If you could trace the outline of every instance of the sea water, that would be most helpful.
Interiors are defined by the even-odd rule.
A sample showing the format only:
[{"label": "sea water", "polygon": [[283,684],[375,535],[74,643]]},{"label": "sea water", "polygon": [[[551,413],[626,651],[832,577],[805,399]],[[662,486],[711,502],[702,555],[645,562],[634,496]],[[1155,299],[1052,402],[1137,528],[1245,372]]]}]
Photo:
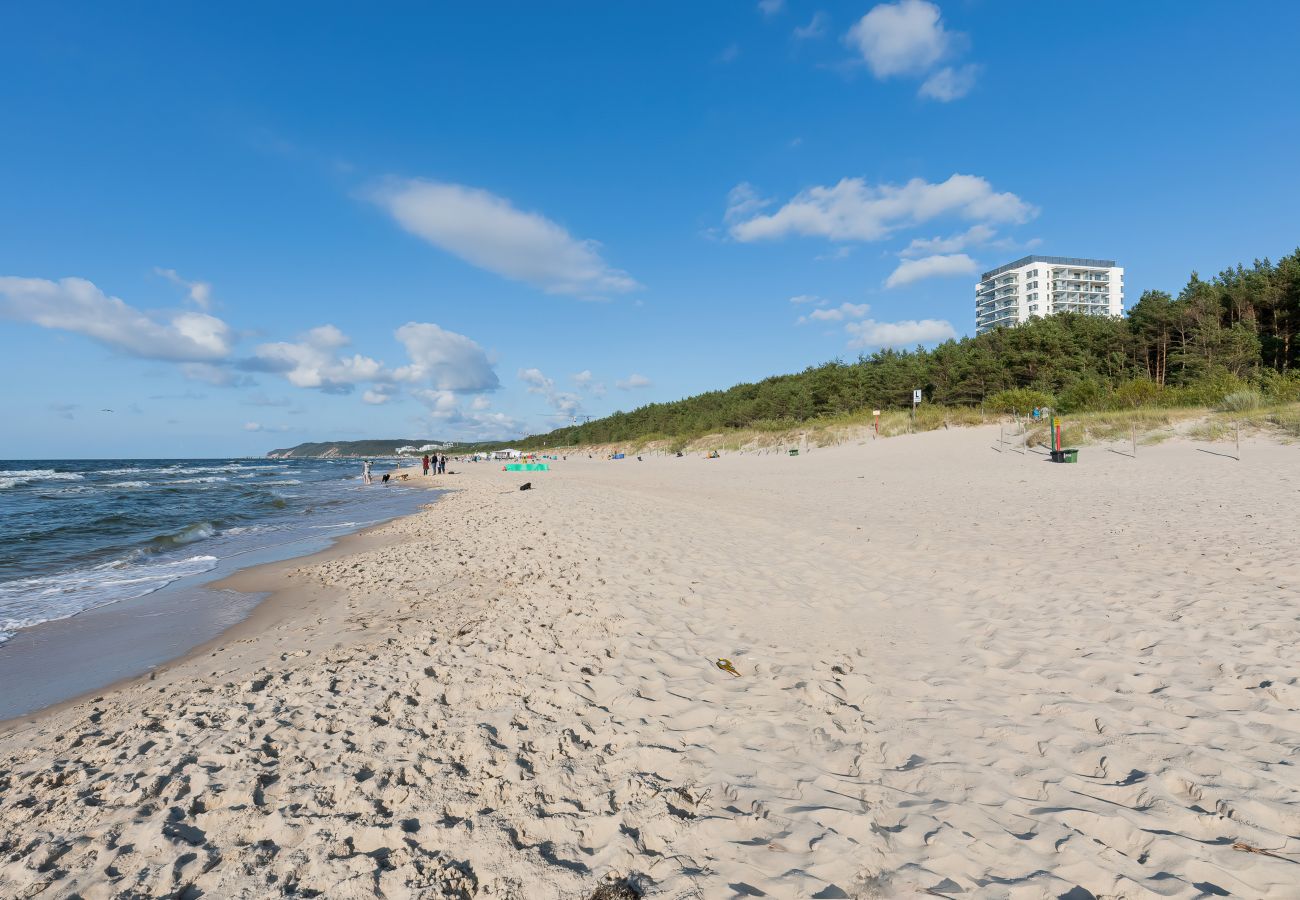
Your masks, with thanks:
[{"label": "sea water", "polygon": [[0,648],[21,629],[147,595],[180,582],[200,583],[239,568],[241,559],[260,562],[270,556],[287,557],[318,550],[332,538],[411,511],[434,498],[425,490],[396,483],[363,485],[358,460],[217,459],[213,460],[82,460],[0,461]]}]

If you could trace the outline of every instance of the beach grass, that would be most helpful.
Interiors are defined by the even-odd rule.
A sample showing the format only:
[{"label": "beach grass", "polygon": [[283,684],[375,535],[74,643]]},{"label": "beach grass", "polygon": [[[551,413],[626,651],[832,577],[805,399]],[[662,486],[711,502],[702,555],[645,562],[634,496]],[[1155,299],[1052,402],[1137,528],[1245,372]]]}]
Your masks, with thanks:
[{"label": "beach grass", "polygon": [[[1264,433],[1286,440],[1300,438],[1300,403],[1256,405],[1257,396],[1237,398],[1216,408],[1200,407],[1175,408],[1150,406],[1062,415],[1062,446],[1074,447],[1137,440],[1140,445],[1153,445],[1178,437],[1211,442],[1235,439],[1236,429]],[[780,452],[803,447],[814,448],[875,439],[875,419],[870,409],[795,423],[785,420],[761,421],[742,428],[689,435],[651,434],[625,444],[609,444],[588,448],[562,448],[575,451],[607,452],[620,449],[631,454],[655,453],[754,452]],[[971,407],[948,407],[923,403],[914,410],[883,410],[879,422],[880,439],[944,429],[1005,423],[1014,428],[1012,417]],[[1048,446],[1051,441],[1049,420],[1020,420],[1027,429],[1027,443],[1031,446]]]}]

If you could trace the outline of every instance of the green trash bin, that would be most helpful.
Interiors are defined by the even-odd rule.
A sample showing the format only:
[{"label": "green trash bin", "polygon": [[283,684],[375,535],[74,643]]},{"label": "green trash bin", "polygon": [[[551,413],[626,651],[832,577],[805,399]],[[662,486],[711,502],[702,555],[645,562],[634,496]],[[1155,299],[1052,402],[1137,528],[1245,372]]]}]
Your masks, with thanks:
[{"label": "green trash bin", "polygon": [[1063,453],[1063,463],[1077,463],[1078,459],[1078,449],[1066,449],[1062,451]]}]

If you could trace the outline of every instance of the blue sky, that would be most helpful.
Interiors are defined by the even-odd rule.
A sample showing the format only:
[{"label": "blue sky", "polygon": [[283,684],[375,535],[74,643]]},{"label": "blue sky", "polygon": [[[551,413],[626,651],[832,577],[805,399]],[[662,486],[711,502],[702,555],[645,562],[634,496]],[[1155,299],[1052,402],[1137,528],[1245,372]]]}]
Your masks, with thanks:
[{"label": "blue sky", "polygon": [[0,457],[249,455],[302,441],[364,437],[497,438],[558,426],[566,414],[605,414],[898,344],[908,346],[971,333],[977,273],[1030,252],[1115,258],[1125,267],[1128,302],[1150,287],[1177,291],[1189,274],[1292,251],[1300,240],[1297,166],[1300,6],[1290,3],[1062,3],[904,0],[888,4],[764,0],[760,3],[387,4],[9,4],[1,9],[0,134],[0,373],[6,386]]}]

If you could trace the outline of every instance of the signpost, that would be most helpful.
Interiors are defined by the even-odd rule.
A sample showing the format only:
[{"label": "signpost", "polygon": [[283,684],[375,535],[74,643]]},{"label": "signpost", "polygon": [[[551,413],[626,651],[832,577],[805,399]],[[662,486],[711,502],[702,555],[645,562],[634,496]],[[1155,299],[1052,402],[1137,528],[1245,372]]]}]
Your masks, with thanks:
[{"label": "signpost", "polygon": [[879,434],[879,426],[881,411],[878,409],[873,410],[875,433],[877,437]]}]

